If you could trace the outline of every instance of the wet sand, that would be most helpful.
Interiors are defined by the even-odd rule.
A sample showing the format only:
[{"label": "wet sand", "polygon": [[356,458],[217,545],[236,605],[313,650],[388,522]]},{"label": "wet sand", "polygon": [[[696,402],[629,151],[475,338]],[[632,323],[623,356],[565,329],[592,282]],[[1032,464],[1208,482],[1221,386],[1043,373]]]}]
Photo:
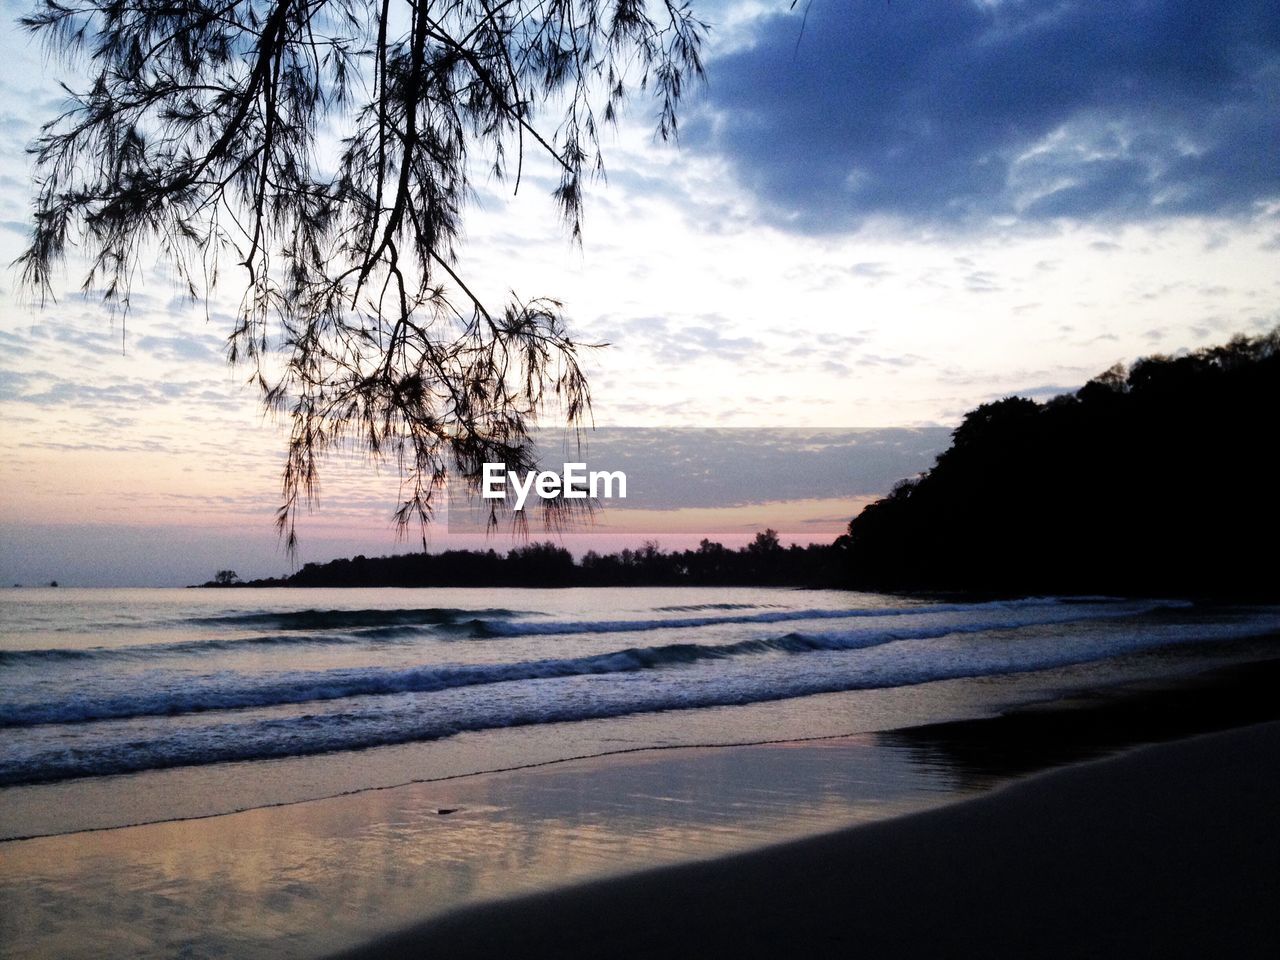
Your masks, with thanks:
[{"label": "wet sand", "polygon": [[1149,747],[1021,780],[984,796],[935,810],[750,853],[655,871],[462,911],[348,953],[344,958],[641,957],[1280,957],[1280,723],[1273,722]]},{"label": "wet sand", "polygon": [[210,817],[0,843],[0,957],[94,958],[270,960],[311,960],[460,908],[608,876],[736,852],[946,803],[964,789],[946,762],[933,766],[905,747],[881,744],[874,734],[807,743],[783,743],[750,747],[654,750],[407,786]]}]

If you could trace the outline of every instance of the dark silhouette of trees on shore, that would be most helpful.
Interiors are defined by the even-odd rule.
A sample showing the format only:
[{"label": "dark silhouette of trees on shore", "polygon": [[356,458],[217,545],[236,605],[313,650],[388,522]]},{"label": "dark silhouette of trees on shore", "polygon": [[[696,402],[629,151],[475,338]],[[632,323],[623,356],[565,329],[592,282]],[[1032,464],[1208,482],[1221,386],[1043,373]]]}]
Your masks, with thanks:
[{"label": "dark silhouette of trees on shore", "polygon": [[1280,331],[1174,357],[1155,356],[1109,370],[1077,391],[1041,404],[1015,396],[971,410],[954,433],[952,445],[925,475],[899,483],[888,497],[866,507],[837,546],[845,553],[851,584],[878,589],[1080,593],[1276,595],[1276,552],[1280,537],[1280,477],[1277,436],[1280,425]]},{"label": "dark silhouette of trees on shore", "polygon": [[757,533],[754,542],[735,550],[704,538],[696,550],[664,552],[655,541],[607,555],[589,550],[578,563],[567,549],[550,542],[528,544],[501,554],[495,551],[445,551],[438,554],[420,553],[374,558],[360,556],[321,564],[310,563],[288,578],[253,581],[242,586],[354,587],[373,586],[421,587],[428,586],[525,586],[529,587],[727,585],[838,586],[843,573],[835,548],[829,545],[782,546],[773,530]]},{"label": "dark silhouette of trees on shore", "polygon": [[475,278],[466,279],[457,252],[473,171],[481,169],[519,188],[527,149],[548,156],[560,173],[553,198],[573,237],[580,237],[584,183],[604,170],[598,136],[633,90],[645,88],[658,100],[657,134],[674,136],[679,99],[701,72],[700,43],[706,28],[680,0],[380,0],[41,0],[22,25],[44,39],[52,55],[83,60],[91,79],[35,141],[36,193],[32,240],[20,260],[27,289],[51,297],[55,271],[73,245],[89,259],[84,284],[127,312],[131,288],[157,252],[166,259],[193,300],[207,298],[230,263],[243,269],[243,298],[228,340],[230,361],[246,364],[266,406],[292,423],[277,526],[292,548],[298,511],[316,501],[322,456],[336,447],[355,446],[399,466],[405,481],[396,519],[426,525],[447,472],[474,482],[484,461],[521,471],[535,466],[528,426],[551,409],[575,429],[589,418],[590,393],[559,302],[546,297],[487,303]]}]

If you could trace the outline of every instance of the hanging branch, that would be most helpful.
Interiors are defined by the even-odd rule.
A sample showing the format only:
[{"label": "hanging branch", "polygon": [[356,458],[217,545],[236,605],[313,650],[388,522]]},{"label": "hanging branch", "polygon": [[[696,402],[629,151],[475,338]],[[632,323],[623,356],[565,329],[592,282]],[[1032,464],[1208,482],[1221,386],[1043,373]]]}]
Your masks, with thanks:
[{"label": "hanging branch", "polygon": [[548,155],[561,170],[555,198],[573,238],[581,235],[583,172],[603,172],[597,114],[610,123],[633,88],[652,88],[659,104],[658,133],[665,139],[676,134],[676,109],[688,81],[702,77],[700,45],[707,28],[685,5],[645,0],[208,0],[42,0],[22,25],[45,40],[50,51],[87,63],[91,80],[65,113],[46,124],[33,145],[37,187],[31,242],[19,260],[25,287],[47,301],[69,246],[81,247],[89,259],[82,285],[125,307],[140,256],[155,249],[168,258],[192,298],[209,298],[223,262],[239,263],[245,284],[227,350],[231,363],[246,364],[267,408],[290,419],[278,527],[292,550],[299,511],[317,502],[321,459],[333,449],[356,446],[401,468],[404,494],[395,515],[402,528],[431,521],[434,498],[449,474],[475,484],[483,462],[502,462],[515,471],[534,466],[530,428],[551,407],[575,430],[590,419],[590,391],[559,303],[548,297],[483,304],[456,253],[473,164],[480,160],[500,179],[515,149],[517,187],[528,147]]}]

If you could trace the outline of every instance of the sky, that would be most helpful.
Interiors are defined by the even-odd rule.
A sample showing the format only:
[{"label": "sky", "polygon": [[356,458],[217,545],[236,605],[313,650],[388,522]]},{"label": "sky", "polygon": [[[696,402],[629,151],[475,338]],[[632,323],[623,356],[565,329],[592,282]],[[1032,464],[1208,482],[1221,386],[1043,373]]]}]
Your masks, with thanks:
[{"label": "sky", "polygon": [[[555,172],[532,157],[519,191],[479,178],[461,257],[484,294],[562,299],[575,334],[607,345],[587,358],[599,427],[914,431],[910,464],[873,443],[847,449],[850,475],[875,475],[886,493],[895,468],[919,469],[969,408],[1014,393],[1041,399],[1076,388],[1114,363],[1204,346],[1280,324],[1280,2],[1099,0],[800,0],[691,0],[712,29],[706,50],[707,83],[687,98],[676,146],[654,141],[651,102],[637,95],[605,142],[608,179],[589,186],[582,246],[569,242],[551,197]],[[39,310],[20,292],[14,270],[0,272],[0,583],[183,584],[231,567],[247,577],[284,574],[297,562],[403,550],[390,519],[397,492],[395,469],[351,455],[326,465],[319,510],[302,522],[297,560],[283,554],[272,527],[285,436],[223,354],[235,299],[231,278],[207,308],[185,302],[160,263],[136,293],[127,323],[115,318],[69,274],[56,303]],[[12,26],[0,34],[0,260],[12,261],[28,236],[32,189],[26,145],[63,102],[57,81],[78,85],[74,66],[47,60],[38,44]],[[852,510],[874,493],[855,483],[833,492],[815,459],[812,497],[776,484],[751,465],[780,447],[774,439],[726,468],[753,477],[750,491],[726,486],[710,526],[727,530],[764,522],[797,535],[834,536],[833,505]],[[434,528],[431,548],[475,544]],[[0,13],[12,24],[26,4],[2,0]]]}]

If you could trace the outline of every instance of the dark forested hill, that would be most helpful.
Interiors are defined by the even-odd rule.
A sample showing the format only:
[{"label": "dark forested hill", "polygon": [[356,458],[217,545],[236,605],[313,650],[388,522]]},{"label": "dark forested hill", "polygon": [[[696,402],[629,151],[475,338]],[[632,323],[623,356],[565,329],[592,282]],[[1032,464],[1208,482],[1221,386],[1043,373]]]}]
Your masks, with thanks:
[{"label": "dark forested hill", "polygon": [[1175,357],[1153,357],[1107,371],[1077,392],[1042,403],[1015,397],[983,405],[968,413],[931,471],[900,485],[854,518],[843,541],[853,585],[888,589],[1246,595],[1275,595],[1280,574],[1280,469],[1277,454],[1280,419],[1280,336],[1279,332]]}]

